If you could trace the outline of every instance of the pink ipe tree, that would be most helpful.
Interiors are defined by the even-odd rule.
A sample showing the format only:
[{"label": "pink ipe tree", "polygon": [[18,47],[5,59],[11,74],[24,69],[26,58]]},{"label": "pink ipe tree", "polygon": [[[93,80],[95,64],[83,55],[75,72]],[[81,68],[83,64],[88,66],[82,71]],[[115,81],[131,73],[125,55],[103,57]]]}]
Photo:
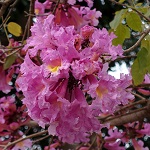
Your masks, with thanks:
[{"label": "pink ipe tree", "polygon": [[[120,78],[117,79],[108,73],[110,63],[129,56],[124,55],[132,50],[130,49],[124,51],[121,44],[114,44],[118,34],[117,29],[108,31],[106,28],[98,28],[99,22],[99,18],[103,16],[100,11],[93,7],[94,1],[90,0],[85,0],[86,6],[80,5],[83,0],[47,0],[43,3],[37,0],[30,0],[30,5],[27,24],[22,36],[22,41],[16,41],[8,37],[9,45],[0,47],[0,88],[2,95],[0,99],[0,149],[7,150],[17,150],[36,149],[42,140],[47,142],[44,146],[44,150],[70,149],[81,150],[103,149],[114,150],[125,150],[128,143],[137,150],[148,150],[142,139],[150,134],[150,126],[148,121],[150,105],[148,100],[149,92],[144,86],[148,87],[150,79],[148,73],[140,85],[134,84],[134,79],[130,72],[128,75],[120,74]],[[21,26],[15,23],[7,25],[8,31],[12,34],[17,35]],[[5,11],[3,7],[6,6],[14,7],[16,0],[13,4],[9,0],[1,3],[1,10]],[[114,4],[129,8],[128,4],[111,0]],[[143,17],[135,6],[133,9],[140,17]],[[6,17],[2,24],[7,24]],[[122,9],[122,16],[126,9]],[[10,30],[15,26],[16,30]],[[136,43],[132,47],[136,46],[140,43]],[[129,22],[127,16],[125,21]],[[149,19],[145,15],[144,19]],[[138,57],[134,55],[129,57]],[[1,17],[4,14],[0,13]],[[43,146],[43,144],[39,148]]]}]

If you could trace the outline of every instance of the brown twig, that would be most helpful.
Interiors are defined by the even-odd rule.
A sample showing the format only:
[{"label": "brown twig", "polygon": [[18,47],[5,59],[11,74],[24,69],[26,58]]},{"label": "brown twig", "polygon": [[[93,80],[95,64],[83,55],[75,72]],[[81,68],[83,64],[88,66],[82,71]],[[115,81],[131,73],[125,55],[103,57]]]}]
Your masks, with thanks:
[{"label": "brown twig", "polygon": [[49,142],[48,149],[50,149],[50,145],[52,144],[54,136],[52,136]]},{"label": "brown twig", "polygon": [[117,61],[127,59],[134,58],[138,57],[135,55],[129,55],[131,56],[127,56],[119,57],[112,61]]},{"label": "brown twig", "polygon": [[22,45],[10,48],[5,48],[4,46],[3,51],[4,53],[8,52],[12,50],[18,49],[19,48],[23,48],[24,46],[24,44],[22,44]]},{"label": "brown twig", "polygon": [[[4,31],[6,35],[6,36],[9,43],[9,40],[8,33],[6,29],[6,25],[4,24],[3,24]],[[2,23],[3,21],[3,16],[1,17],[2,19]]]},{"label": "brown twig", "polygon": [[110,123],[110,125],[115,126],[117,126],[132,122],[140,120],[144,118],[145,116],[146,118],[147,108],[145,107],[143,108],[141,108],[135,111],[128,113],[127,113],[123,115],[112,117],[107,119],[103,122],[102,122],[103,124]]},{"label": "brown twig", "polygon": [[98,149],[98,150],[102,150],[103,146],[105,142],[103,139],[102,141],[99,148]]},{"label": "brown twig", "polygon": [[21,59],[20,60],[24,61],[24,58],[18,53],[17,52],[17,57]]},{"label": "brown twig", "polygon": [[9,54],[6,54],[6,57],[8,57],[16,53],[22,49],[19,49],[21,48],[17,49]]},{"label": "brown twig", "polygon": [[132,46],[128,49],[124,51],[124,54],[128,53],[135,49],[141,42],[144,38],[150,31],[150,27],[149,29],[145,31],[138,41]]},{"label": "brown twig", "polygon": [[47,135],[43,137],[33,141],[33,145],[34,144],[47,138],[51,136],[52,135]]},{"label": "brown twig", "polygon": [[[27,35],[29,38],[30,34],[30,29],[33,23],[33,16],[31,15],[29,15],[29,16],[28,20],[29,18],[28,25],[28,31]],[[29,14],[34,14],[34,6],[35,0],[30,0],[30,3]]]},{"label": "brown twig", "polygon": [[52,12],[52,14],[55,14],[57,8],[60,2],[60,0],[57,0],[57,2]]},{"label": "brown twig", "polygon": [[138,94],[128,90],[125,91],[129,92],[135,96],[143,100],[146,99],[144,97]]},{"label": "brown twig", "polygon": [[0,11],[0,19],[2,17],[5,12],[7,8],[13,0],[4,0],[6,1],[0,3],[2,4]]},{"label": "brown twig", "polygon": [[105,123],[110,123],[110,125],[116,126],[121,125],[132,122],[142,120],[145,118],[150,118],[150,101],[148,101],[147,104],[147,106],[137,109],[125,114],[111,117],[103,121],[102,123],[107,124]]},{"label": "brown twig", "polygon": [[[33,15],[29,15],[27,21],[26,25],[25,26],[24,33],[22,39],[22,44],[24,41],[27,34],[27,37],[29,37],[31,33],[30,34],[30,29],[33,23]],[[34,6],[35,0],[30,0],[30,3],[29,14],[34,14]]]},{"label": "brown twig", "polygon": [[42,16],[40,17],[44,16],[48,16],[49,14],[50,13],[38,14],[31,14],[25,11],[23,12],[27,15],[24,16],[29,16],[38,17]]},{"label": "brown twig", "polygon": [[6,21],[7,22],[10,15],[12,11],[16,4],[17,4],[18,0],[15,0],[13,4],[10,5],[10,7],[9,11],[7,15],[0,26],[0,30],[2,28],[5,23],[6,25]]},{"label": "brown twig", "polygon": [[97,137],[97,135],[95,135],[95,137],[93,139],[91,144],[90,145],[89,150],[91,150],[93,146],[96,141]]},{"label": "brown twig", "polygon": [[[147,103],[147,99],[144,99],[140,100],[136,102],[129,104],[125,106],[121,107],[121,109],[115,111],[114,114],[118,114],[118,113],[130,108],[132,108],[136,105],[140,104],[144,104],[145,103],[146,104]],[[109,118],[114,117],[116,116],[108,115],[105,117],[98,117],[98,119],[103,121]],[[122,115],[123,115],[123,114],[122,113]]]},{"label": "brown twig", "polygon": [[123,107],[117,111],[116,110],[114,114],[116,114],[121,111],[131,108],[135,107],[136,105],[141,104],[147,103],[147,99],[144,99],[137,101],[133,103],[127,105]]},{"label": "brown twig", "polygon": [[7,150],[10,146],[16,145],[15,144],[27,139],[35,137],[40,136],[43,134],[47,133],[49,131],[45,130],[34,134],[32,134],[30,135],[19,139],[7,144],[4,148],[3,150]]},{"label": "brown twig", "polygon": [[24,41],[27,33],[29,20],[28,18],[26,25],[25,26],[24,32],[21,43],[23,44]]},{"label": "brown twig", "polygon": [[150,87],[150,84],[148,83],[144,83],[136,86],[135,85],[131,85],[127,88],[139,88],[146,87]]}]

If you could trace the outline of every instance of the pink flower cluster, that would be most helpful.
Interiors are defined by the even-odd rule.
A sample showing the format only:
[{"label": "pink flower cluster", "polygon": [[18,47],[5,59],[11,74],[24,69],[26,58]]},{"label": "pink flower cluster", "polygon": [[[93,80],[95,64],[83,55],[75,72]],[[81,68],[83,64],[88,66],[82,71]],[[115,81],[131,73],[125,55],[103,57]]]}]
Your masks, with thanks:
[{"label": "pink flower cluster", "polygon": [[99,131],[102,126],[99,122],[96,117],[102,113],[113,113],[120,105],[128,104],[128,99],[133,98],[131,94],[127,93],[125,90],[131,82],[129,77],[124,76],[119,80],[116,79],[107,74],[107,64],[104,62],[108,59],[115,59],[118,55],[122,56],[122,50],[120,46],[113,46],[112,41],[115,37],[113,33],[109,34],[107,30],[103,28],[102,30],[86,25],[77,33],[73,26],[62,27],[55,24],[53,15],[49,15],[45,20],[38,19],[37,21],[31,29],[32,35],[27,41],[25,48],[28,52],[20,69],[21,73],[17,81],[17,82],[25,97],[22,102],[27,106],[29,114],[33,120],[37,121],[40,126],[45,127],[45,125],[49,125],[49,134],[56,135],[64,142],[72,143],[87,142],[91,133]]},{"label": "pink flower cluster", "polygon": [[125,144],[126,143],[130,141],[130,143],[131,141],[134,148],[135,149],[149,150],[148,149],[148,147],[144,147],[144,143],[139,139],[146,135],[149,136],[150,134],[150,124],[146,123],[143,124],[141,129],[139,129],[139,123],[137,122],[134,123],[126,124],[125,127],[124,131],[119,131],[117,128],[113,129],[109,129],[108,133],[109,135],[110,136],[106,136],[105,139],[107,141],[104,145],[104,147],[111,150],[112,149],[125,150],[125,148],[120,146],[120,144],[121,142]]},{"label": "pink flower cluster", "polygon": [[84,19],[82,20],[85,20],[86,24],[88,24],[92,26],[97,26],[99,22],[98,20],[102,15],[103,14],[99,11],[96,11],[96,9],[91,10],[89,7],[81,7],[79,8],[73,7],[73,10],[74,8],[79,15],[80,16]]},{"label": "pink flower cluster", "polygon": [[11,142],[11,138],[14,139],[16,139],[20,137],[19,130],[17,129],[21,128],[19,127],[27,123],[30,119],[26,111],[25,113],[25,108],[27,108],[23,105],[22,107],[17,107],[15,103],[15,99],[11,97],[8,96],[6,99],[6,97],[0,98],[0,136],[8,136],[8,138],[3,140],[0,140],[0,144],[4,144],[9,142],[10,140]]},{"label": "pink flower cluster", "polygon": [[92,104],[92,106],[94,110],[98,110],[100,106],[100,108],[101,112],[107,114],[107,113],[111,114],[112,113],[119,108],[118,106],[124,105],[128,104],[129,100],[131,100],[135,97],[124,90],[128,87],[131,80],[131,77],[127,75],[123,75],[122,73],[120,80],[116,80],[113,76],[107,74],[107,70],[108,68],[107,64],[104,64],[103,67],[102,71],[98,74],[98,76],[100,79],[98,81],[94,79],[92,81],[89,77],[89,83],[87,91],[88,91],[88,95],[89,93],[94,100],[95,97],[95,99]]},{"label": "pink flower cluster", "polygon": [[48,0],[47,0],[43,3],[41,3],[37,0],[35,2],[35,14],[37,15],[46,13],[45,12],[45,10],[50,8],[52,3],[53,2],[51,2]]},{"label": "pink flower cluster", "polygon": [[[102,15],[100,11],[96,11],[96,9],[91,10],[89,7],[80,7],[73,5],[77,2],[74,0],[68,0],[66,4],[66,2],[62,0],[59,4],[55,12],[55,23],[60,25],[62,26],[66,26],[73,25],[78,32],[82,26],[87,25],[97,26],[99,22],[98,20],[101,16]],[[41,3],[37,0],[35,2],[35,14],[37,14],[39,19],[43,20],[44,18],[45,20],[45,16],[41,16],[46,12],[47,12],[46,15],[50,14],[52,13],[48,11],[55,9],[54,8],[54,4],[53,6],[51,1],[47,0],[43,3]],[[87,0],[87,3],[91,6],[93,5],[93,1],[89,0]],[[71,5],[68,5],[69,4]]]}]

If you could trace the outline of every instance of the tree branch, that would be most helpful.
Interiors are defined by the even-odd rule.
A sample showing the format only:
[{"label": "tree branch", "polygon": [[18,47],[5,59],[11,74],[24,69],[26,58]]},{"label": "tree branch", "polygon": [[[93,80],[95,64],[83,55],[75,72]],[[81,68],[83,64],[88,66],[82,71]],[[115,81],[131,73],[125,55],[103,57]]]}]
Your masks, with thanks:
[{"label": "tree branch", "polygon": [[135,102],[127,104],[129,105],[122,106],[118,111],[117,109],[114,113],[115,116],[112,116],[111,114],[104,117],[98,117],[98,119],[104,121],[108,119],[109,118],[114,119],[112,118],[117,118],[118,116],[117,115],[122,113],[120,112],[122,112],[128,109],[129,111],[129,107],[131,110],[131,108],[135,108],[136,105],[142,104],[146,104],[147,103],[147,99],[142,99]]},{"label": "tree branch", "polygon": [[52,12],[52,14],[55,14],[57,8],[60,2],[60,0],[57,0],[57,2]]},{"label": "tree branch", "polygon": [[136,86],[135,85],[131,85],[127,88],[139,88],[146,87],[150,87],[150,84],[148,83],[144,83]]},{"label": "tree branch", "polygon": [[4,0],[6,1],[0,3],[2,4],[0,11],[0,19],[2,17],[6,10],[9,5],[13,0]]},{"label": "tree branch", "polygon": [[145,18],[149,23],[150,21],[150,19],[142,14],[142,13],[133,7],[132,6],[128,6],[128,5],[117,2],[114,0],[110,0],[111,2],[116,4],[119,5],[129,8],[130,8],[136,12],[142,17]]},{"label": "tree branch", "polygon": [[52,135],[47,135],[45,136],[34,141],[33,140],[33,144],[34,144],[43,140],[50,137]]},{"label": "tree branch", "polygon": [[128,49],[124,51],[124,54],[128,53],[135,49],[141,42],[144,38],[150,31],[150,27],[149,29],[145,31],[138,41],[132,46]]},{"label": "tree branch", "polygon": [[13,3],[13,4],[10,5],[10,7],[9,11],[7,15],[0,26],[0,30],[2,28],[4,24],[8,21],[10,15],[13,9],[19,0],[15,0]]},{"label": "tree branch", "polygon": [[138,13],[138,14],[149,22],[150,22],[150,19],[142,14],[142,13],[137,10],[138,9],[132,8],[134,11]]},{"label": "tree branch", "polygon": [[110,125],[115,126],[124,125],[122,124],[130,123],[135,121],[139,121],[144,119],[145,118],[150,118],[150,101],[148,101],[147,106],[146,106],[142,108],[140,108],[131,112],[132,113],[127,113],[122,115],[108,118],[102,122],[103,124],[110,123]]},{"label": "tree branch", "polygon": [[4,148],[3,150],[7,150],[9,147],[15,145],[15,144],[27,139],[32,138],[38,136],[39,136],[48,132],[49,131],[46,130],[33,134],[30,135],[19,139],[7,144]]},{"label": "tree branch", "polygon": [[129,92],[135,96],[143,100],[144,100],[146,99],[142,96],[138,94],[128,90],[125,91]]},{"label": "tree branch", "polygon": [[131,55],[129,56],[118,57],[114,60],[110,62],[112,62],[122,60],[134,58],[138,57],[135,55]]},{"label": "tree branch", "polygon": [[[33,23],[33,16],[31,15],[29,15],[29,16],[28,20],[29,18],[28,26],[28,38],[30,35],[30,29]],[[29,14],[35,14],[34,13],[34,6],[35,0],[30,0],[30,5]]]},{"label": "tree branch", "polygon": [[33,23],[33,15],[32,14],[34,14],[34,6],[35,0],[30,0],[30,3],[29,14],[31,14],[31,15],[28,16],[27,22],[25,26],[24,33],[22,39],[22,44],[24,41],[27,34],[27,37],[29,37],[31,33],[30,34],[30,29]]},{"label": "tree branch", "polygon": [[136,105],[145,104],[147,103],[147,100],[146,99],[142,99],[142,100],[137,101],[133,103],[126,105],[122,107],[120,107],[122,108],[114,112],[116,113],[113,114],[119,114],[119,112],[126,110],[130,108],[132,108],[136,106]]}]

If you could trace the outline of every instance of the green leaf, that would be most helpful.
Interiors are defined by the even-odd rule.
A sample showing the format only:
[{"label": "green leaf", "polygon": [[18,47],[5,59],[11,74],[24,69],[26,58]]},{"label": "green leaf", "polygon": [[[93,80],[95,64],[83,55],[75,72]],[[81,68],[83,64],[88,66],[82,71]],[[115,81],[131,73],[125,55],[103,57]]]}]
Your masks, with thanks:
[{"label": "green leaf", "polygon": [[136,31],[141,31],[142,29],[142,24],[141,19],[137,13],[133,12],[128,12],[126,16],[126,21],[128,26],[132,29]]},{"label": "green leaf", "polygon": [[17,57],[16,54],[11,54],[13,55],[8,56],[5,61],[4,66],[3,65],[4,70],[8,69],[15,61]]},{"label": "green leaf", "polygon": [[138,85],[142,83],[144,79],[145,74],[149,72],[150,72],[150,62],[149,64],[150,56],[150,51],[149,51],[145,48],[144,47],[138,52],[137,57],[134,62],[131,68],[131,72],[134,84],[134,85]]},{"label": "green leaf", "polygon": [[133,64],[131,69],[131,73],[132,75],[134,85],[138,85],[142,83],[144,78],[145,72],[140,72],[139,69],[139,63],[137,59],[136,59]]},{"label": "green leaf", "polygon": [[143,47],[149,50],[150,50],[150,36],[147,36],[142,40],[141,45],[141,49]]},{"label": "green leaf", "polygon": [[124,25],[123,24],[119,24],[117,28],[114,32],[117,37],[117,39],[116,37],[113,41],[113,45],[123,44],[123,43],[126,38],[130,38],[130,29]]},{"label": "green leaf", "polygon": [[139,7],[140,5],[140,7],[144,4],[142,3],[138,3],[134,6]]},{"label": "green leaf", "polygon": [[136,9],[142,13],[144,13],[144,14],[148,11],[150,10],[148,5],[143,5],[143,3],[137,3],[135,6]]},{"label": "green leaf", "polygon": [[119,3],[122,3],[126,0],[119,0]]},{"label": "green leaf", "polygon": [[110,23],[110,27],[113,29],[116,29],[120,23],[121,23],[125,16],[125,14],[127,11],[127,9],[123,9],[121,10],[116,12],[116,14],[114,18]]},{"label": "green leaf", "polygon": [[145,14],[145,12],[146,14],[149,9],[148,7],[140,7],[136,9],[139,11],[140,11],[140,12]]},{"label": "green leaf", "polygon": [[145,14],[146,17],[150,17],[150,9],[148,9],[148,10]]},{"label": "green leaf", "polygon": [[17,37],[21,35],[22,34],[22,30],[20,25],[14,22],[10,22],[7,24],[7,28],[10,33]]}]

